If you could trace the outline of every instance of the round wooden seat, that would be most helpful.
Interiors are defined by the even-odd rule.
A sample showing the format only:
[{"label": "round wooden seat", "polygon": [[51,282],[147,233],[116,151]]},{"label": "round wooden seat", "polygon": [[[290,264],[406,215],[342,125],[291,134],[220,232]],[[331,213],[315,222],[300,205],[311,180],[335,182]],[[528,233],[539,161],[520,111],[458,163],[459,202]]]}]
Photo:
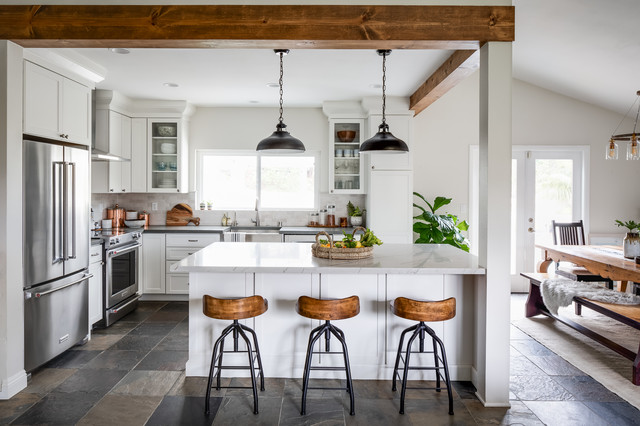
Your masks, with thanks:
[{"label": "round wooden seat", "polygon": [[334,320],[338,320],[351,318],[359,314],[360,310],[359,297],[353,296],[341,299],[318,299],[305,296],[301,296],[298,300],[296,306],[297,313],[308,318],[327,321]]},{"label": "round wooden seat", "polygon": [[411,320],[425,322],[445,321],[454,318],[456,314],[456,299],[452,297],[441,301],[420,301],[402,297],[397,297],[391,304],[391,310],[397,316]]},{"label": "round wooden seat", "polygon": [[225,320],[236,320],[250,318],[258,316],[267,311],[268,307],[268,301],[261,296],[257,295],[243,298],[229,299],[220,299],[207,295],[203,295],[203,314],[211,318]]}]

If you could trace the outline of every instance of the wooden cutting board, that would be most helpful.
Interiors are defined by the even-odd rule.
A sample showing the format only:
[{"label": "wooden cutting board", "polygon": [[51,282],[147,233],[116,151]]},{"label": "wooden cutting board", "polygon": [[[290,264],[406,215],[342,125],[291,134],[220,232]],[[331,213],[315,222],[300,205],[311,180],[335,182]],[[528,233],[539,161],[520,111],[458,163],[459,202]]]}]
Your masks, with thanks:
[{"label": "wooden cutting board", "polygon": [[166,226],[185,226],[192,221],[197,227],[200,222],[200,218],[193,216],[193,210],[188,204],[184,203],[176,204],[172,209],[167,212],[166,219]]}]

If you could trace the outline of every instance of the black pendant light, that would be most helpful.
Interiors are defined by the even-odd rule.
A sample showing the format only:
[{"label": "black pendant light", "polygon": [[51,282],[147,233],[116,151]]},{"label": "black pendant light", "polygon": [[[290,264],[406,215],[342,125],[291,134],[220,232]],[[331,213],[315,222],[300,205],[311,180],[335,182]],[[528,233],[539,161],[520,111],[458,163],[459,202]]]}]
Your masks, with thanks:
[{"label": "black pendant light", "polygon": [[394,136],[389,131],[389,127],[386,121],[385,115],[386,105],[386,57],[391,54],[391,50],[377,50],[378,55],[383,56],[382,98],[382,123],[380,124],[378,132],[372,137],[364,142],[360,147],[360,152],[369,152],[376,151],[390,153],[403,153],[409,151],[406,143]]},{"label": "black pendant light", "polygon": [[290,135],[290,133],[285,130],[287,126],[283,121],[283,56],[289,53],[289,49],[277,49],[273,51],[280,56],[279,99],[279,120],[275,131],[268,137],[260,141],[256,149],[258,151],[264,151],[290,153],[300,153],[305,151],[305,148],[302,142],[298,139]]}]

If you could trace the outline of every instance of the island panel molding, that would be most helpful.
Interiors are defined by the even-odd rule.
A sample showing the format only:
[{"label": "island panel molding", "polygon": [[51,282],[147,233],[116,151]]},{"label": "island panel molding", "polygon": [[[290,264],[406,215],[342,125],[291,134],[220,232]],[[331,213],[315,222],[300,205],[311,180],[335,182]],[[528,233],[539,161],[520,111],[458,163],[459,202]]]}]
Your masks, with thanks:
[{"label": "island panel molding", "polygon": [[[427,6],[359,5],[4,5],[0,7],[0,38],[12,40],[25,47],[84,47],[118,47],[121,41],[123,47],[220,47],[235,48],[280,47],[273,43],[284,40],[289,48],[295,43],[295,48],[383,48],[388,49],[411,48],[447,48],[435,42],[446,42],[451,49],[478,49],[478,42],[495,41],[515,41],[515,10],[513,6],[459,6],[439,5]],[[174,40],[184,41],[180,46],[173,44]]]}]

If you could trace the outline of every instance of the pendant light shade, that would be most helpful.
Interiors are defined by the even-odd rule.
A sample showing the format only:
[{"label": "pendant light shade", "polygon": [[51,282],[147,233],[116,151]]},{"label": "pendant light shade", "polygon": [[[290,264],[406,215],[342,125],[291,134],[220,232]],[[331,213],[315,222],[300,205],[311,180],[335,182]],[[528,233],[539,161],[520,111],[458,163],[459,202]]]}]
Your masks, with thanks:
[{"label": "pendant light shade", "polygon": [[289,49],[278,49],[273,51],[280,56],[279,101],[280,106],[279,111],[280,114],[278,123],[276,126],[276,131],[274,132],[268,137],[259,142],[256,149],[258,151],[263,151],[289,153],[300,153],[305,151],[304,144],[298,139],[290,135],[290,134],[286,129],[286,125],[283,121],[283,56],[289,53]]},{"label": "pendant light shade", "polygon": [[386,57],[391,54],[391,50],[377,50],[378,55],[383,57],[382,110],[382,122],[379,127],[378,132],[372,137],[364,142],[360,147],[360,152],[369,152],[404,153],[409,151],[407,144],[403,141],[395,137],[389,130],[385,115],[386,109]]},{"label": "pendant light shade", "polygon": [[[617,141],[622,141],[627,142],[626,159],[629,160],[640,160],[640,144],[638,140],[638,129],[637,127],[640,116],[640,91],[637,91],[636,95],[637,95],[636,99],[627,112],[614,131],[607,145],[605,158],[608,160],[617,160],[619,151]],[[638,103],[638,107],[632,133],[620,134],[614,134],[624,122],[636,103]]]}]

